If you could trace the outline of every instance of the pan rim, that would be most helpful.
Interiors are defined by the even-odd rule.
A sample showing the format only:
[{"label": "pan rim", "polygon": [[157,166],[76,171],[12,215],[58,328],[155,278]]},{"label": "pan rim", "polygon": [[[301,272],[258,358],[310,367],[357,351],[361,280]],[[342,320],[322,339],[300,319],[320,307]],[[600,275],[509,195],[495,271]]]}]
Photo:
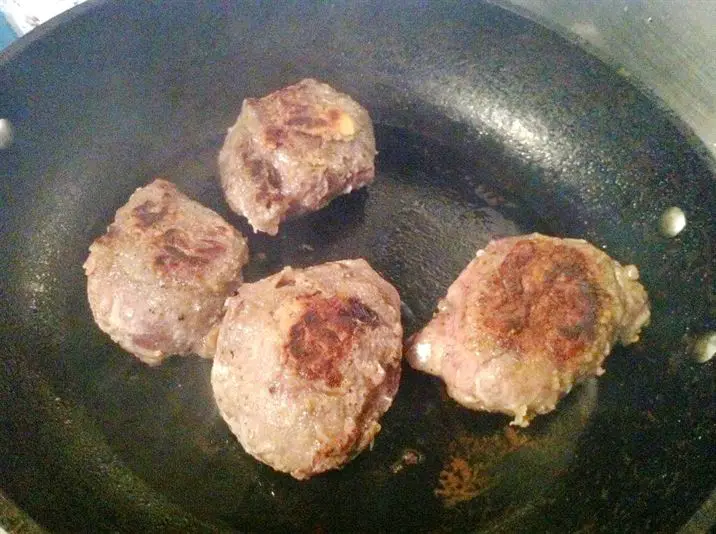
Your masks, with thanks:
[{"label": "pan rim", "polygon": [[73,20],[105,5],[111,3],[111,0],[84,0],[86,1],[73,7],[68,10],[61,13],[36,27],[27,33],[19,37],[11,43],[5,48],[0,51],[0,71],[31,46],[37,42],[52,34],[69,22]]}]

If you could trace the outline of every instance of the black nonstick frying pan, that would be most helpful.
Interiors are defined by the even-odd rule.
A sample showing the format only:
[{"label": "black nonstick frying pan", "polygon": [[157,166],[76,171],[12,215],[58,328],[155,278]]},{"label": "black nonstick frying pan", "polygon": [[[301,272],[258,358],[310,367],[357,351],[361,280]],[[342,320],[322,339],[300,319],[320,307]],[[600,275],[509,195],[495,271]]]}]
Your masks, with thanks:
[{"label": "black nonstick frying pan", "polygon": [[[98,2],[77,9],[29,35],[0,56],[0,116],[14,125],[15,143],[0,152],[1,303],[0,308],[0,489],[43,527],[56,532],[208,532],[229,530],[272,532],[675,532],[697,514],[700,528],[708,529],[716,518],[704,505],[716,487],[716,387],[714,362],[697,363],[691,352],[699,337],[715,328],[713,271],[716,201],[713,161],[673,117],[608,67],[546,29],[496,7],[480,3],[424,2],[246,3],[222,2]],[[534,231],[588,239],[618,260],[638,265],[653,302],[652,323],[638,345],[613,351],[605,376],[575,389],[552,414],[538,418],[527,430],[508,430],[508,417],[470,412],[448,399],[439,381],[405,369],[400,391],[373,446],[342,470],[299,483],[246,456],[216,411],[209,382],[210,361],[175,357],[156,369],[147,368],[113,344],[93,323],[86,300],[82,266],[90,242],[100,234],[134,189],[156,176],[168,177],[190,196],[219,212],[248,235],[247,224],[228,210],[218,185],[215,157],[246,96],[260,96],[309,75],[350,94],[369,109],[375,122],[379,152],[377,181],[368,189],[340,198],[320,212],[286,224],[277,238],[250,235],[252,260],[245,277],[253,281],[288,265],[311,265],[331,259],[364,257],[400,290],[407,334],[424,324],[440,296],[477,250],[493,237]],[[660,233],[659,219],[670,206],[686,212],[686,228],[673,239]]]}]

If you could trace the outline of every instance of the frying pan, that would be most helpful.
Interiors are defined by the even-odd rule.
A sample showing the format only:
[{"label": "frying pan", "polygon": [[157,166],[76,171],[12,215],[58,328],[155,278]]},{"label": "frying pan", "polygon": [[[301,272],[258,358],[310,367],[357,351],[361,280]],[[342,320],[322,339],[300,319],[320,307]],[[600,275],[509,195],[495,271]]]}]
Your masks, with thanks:
[{"label": "frying pan", "polygon": [[[713,278],[715,190],[713,161],[676,118],[609,68],[549,30],[496,7],[480,3],[425,2],[247,3],[220,2],[116,3],[99,1],[75,10],[26,37],[0,57],[0,116],[14,124],[15,144],[0,153],[1,247],[0,485],[4,493],[43,527],[56,532],[372,531],[489,532],[638,532],[679,530],[695,513],[706,530],[716,517],[702,506],[716,486],[716,397],[713,362],[698,364],[689,354],[697,337],[714,328]],[[586,238],[620,261],[638,264],[652,300],[653,320],[639,344],[612,352],[605,376],[575,389],[552,414],[540,417],[527,430],[507,431],[507,417],[466,411],[447,398],[439,381],[405,369],[401,389],[372,448],[341,470],[300,483],[250,459],[232,436],[216,410],[209,383],[210,362],[177,357],[154,369],[147,368],[113,344],[93,323],[86,300],[82,266],[90,242],[100,234],[133,190],[158,175],[170,178],[191,197],[218,211],[249,237],[253,258],[245,277],[254,281],[289,264],[303,266],[338,258],[364,257],[400,290],[407,335],[427,322],[439,297],[480,246],[496,236],[535,231]],[[252,234],[243,220],[228,211],[217,182],[216,155],[244,97],[262,95],[307,76],[317,77],[350,94],[369,109],[377,126],[378,176],[371,188],[338,199],[321,212],[290,222],[275,239]],[[660,216],[673,205],[687,213],[687,228],[673,239],[659,233]]]}]

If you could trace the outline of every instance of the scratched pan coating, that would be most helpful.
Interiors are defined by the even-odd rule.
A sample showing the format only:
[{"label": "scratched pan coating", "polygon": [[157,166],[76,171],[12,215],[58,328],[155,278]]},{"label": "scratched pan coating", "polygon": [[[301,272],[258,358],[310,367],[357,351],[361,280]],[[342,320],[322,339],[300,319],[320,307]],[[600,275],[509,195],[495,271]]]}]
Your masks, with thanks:
[{"label": "scratched pan coating", "polygon": [[[94,1],[28,36],[0,56],[0,115],[15,125],[15,144],[0,153],[2,303],[0,341],[0,489],[47,529],[60,532],[362,531],[464,532],[673,531],[686,522],[716,487],[714,363],[696,364],[687,355],[696,334],[713,328],[712,272],[715,201],[713,163],[672,116],[606,66],[544,28],[490,5],[349,3],[260,6],[217,2],[119,5]],[[252,260],[245,273],[250,282],[289,265],[305,266],[339,258],[364,257],[400,290],[407,335],[427,322],[437,301],[479,247],[493,237],[534,231],[586,238],[622,262],[638,264],[653,301],[653,322],[638,345],[613,351],[604,377],[574,389],[554,413],[537,419],[527,430],[508,430],[508,417],[470,412],[450,401],[438,380],[405,369],[398,395],[373,446],[342,470],[301,482],[276,473],[246,455],[221,419],[210,394],[210,361],[175,357],[157,369],[146,368],[113,344],[91,321],[81,266],[89,246],[136,187],[161,174],[250,235],[246,222],[229,212],[218,185],[216,155],[244,97],[259,96],[309,75],[352,95],[374,116],[378,144],[377,179],[370,188],[339,198],[322,211],[285,224],[276,238],[250,234]],[[659,234],[658,217],[670,206],[680,206],[688,215],[687,228],[673,240]]]}]

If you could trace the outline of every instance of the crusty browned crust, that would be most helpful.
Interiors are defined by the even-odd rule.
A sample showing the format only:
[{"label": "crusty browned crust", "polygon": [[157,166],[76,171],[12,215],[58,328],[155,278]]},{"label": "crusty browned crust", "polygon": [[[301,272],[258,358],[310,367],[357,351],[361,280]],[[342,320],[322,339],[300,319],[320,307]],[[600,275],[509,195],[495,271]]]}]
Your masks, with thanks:
[{"label": "crusty browned crust", "polygon": [[558,362],[566,362],[579,357],[596,338],[599,325],[606,320],[604,316],[608,309],[600,290],[597,275],[589,266],[589,261],[579,249],[553,241],[525,241],[515,244],[486,283],[487,289],[481,292],[476,309],[480,315],[470,315],[466,320],[482,320],[484,335],[490,335],[499,346],[524,354],[543,353]]},{"label": "crusty browned crust", "polygon": [[360,332],[365,331],[365,327],[376,327],[381,323],[378,315],[369,307],[365,305],[356,297],[343,298],[336,296],[326,297],[316,295],[298,298],[305,308],[302,315],[289,331],[289,337],[284,349],[288,354],[287,365],[307,380],[321,380],[331,387],[339,387],[344,379],[339,367],[349,355],[356,337]]}]

